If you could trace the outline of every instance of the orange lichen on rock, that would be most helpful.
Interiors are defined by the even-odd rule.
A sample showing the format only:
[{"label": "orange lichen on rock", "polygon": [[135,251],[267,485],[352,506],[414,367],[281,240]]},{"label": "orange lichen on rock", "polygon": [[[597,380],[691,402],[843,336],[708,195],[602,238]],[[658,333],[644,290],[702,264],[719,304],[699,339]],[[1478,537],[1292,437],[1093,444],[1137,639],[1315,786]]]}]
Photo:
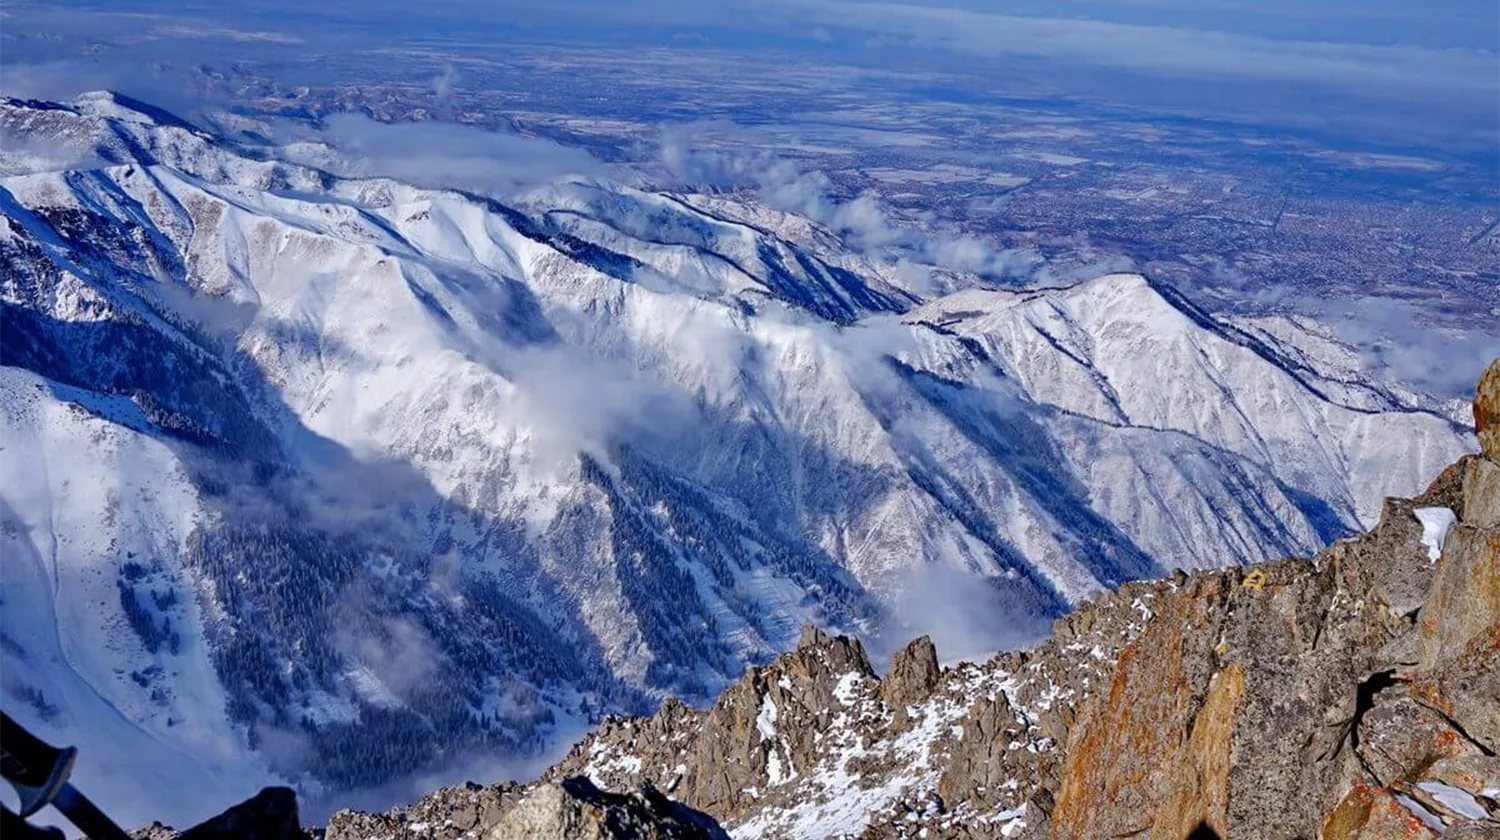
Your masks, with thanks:
[{"label": "orange lichen on rock", "polygon": [[1488,367],[1481,377],[1477,387],[1473,406],[1476,434],[1479,439],[1482,451],[1493,460],[1500,461],[1500,359],[1495,359]]},{"label": "orange lichen on rock", "polygon": [[1233,664],[1214,676],[1203,706],[1194,718],[1186,752],[1177,763],[1176,793],[1172,801],[1160,811],[1151,835],[1152,840],[1181,840],[1200,824],[1208,826],[1222,836],[1228,835],[1227,814],[1234,729],[1245,691],[1245,673],[1238,664]]},{"label": "orange lichen on rock", "polygon": [[1323,840],[1428,840],[1438,836],[1414,814],[1402,805],[1384,788],[1357,783],[1327,817],[1320,835]]}]

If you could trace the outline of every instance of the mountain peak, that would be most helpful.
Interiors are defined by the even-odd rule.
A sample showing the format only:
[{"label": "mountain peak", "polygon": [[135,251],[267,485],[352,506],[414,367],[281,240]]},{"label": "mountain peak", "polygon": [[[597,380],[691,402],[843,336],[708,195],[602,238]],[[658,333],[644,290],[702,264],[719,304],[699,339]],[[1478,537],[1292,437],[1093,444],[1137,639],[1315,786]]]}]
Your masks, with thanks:
[{"label": "mountain peak", "polygon": [[164,109],[112,90],[97,90],[79,94],[70,102],[78,112],[103,118],[150,127],[173,127],[196,131],[188,122]]}]

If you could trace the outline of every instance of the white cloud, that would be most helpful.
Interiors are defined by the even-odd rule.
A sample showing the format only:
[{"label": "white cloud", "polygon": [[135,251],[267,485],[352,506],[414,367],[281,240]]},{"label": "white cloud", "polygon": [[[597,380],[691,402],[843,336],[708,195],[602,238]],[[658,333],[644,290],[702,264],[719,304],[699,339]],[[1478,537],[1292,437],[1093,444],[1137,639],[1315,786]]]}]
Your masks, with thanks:
[{"label": "white cloud", "polygon": [[1302,304],[1321,311],[1318,320],[1330,326],[1340,338],[1362,352],[1368,369],[1397,382],[1410,383],[1441,397],[1460,397],[1471,394],[1484,367],[1500,353],[1500,332],[1492,326],[1488,329],[1460,330],[1435,326],[1430,315],[1417,305],[1397,299],[1367,297],[1353,300],[1313,300]]},{"label": "white cloud", "polygon": [[580,451],[607,461],[610,444],[629,440],[647,430],[660,436],[690,416],[691,406],[684,393],[648,378],[624,365],[593,357],[581,350],[563,345],[519,350],[508,367],[516,387],[513,421],[530,432],[532,457],[545,472],[569,464]]},{"label": "white cloud", "polygon": [[[306,127],[283,123],[284,139],[315,140],[285,146],[287,157],[350,177],[385,176],[424,186],[503,194],[524,186],[541,184],[572,176],[604,175],[608,168],[583,149],[564,146],[547,139],[500,132],[449,122],[384,123],[359,114],[339,113],[325,119],[320,130],[310,134]],[[434,85],[453,83],[441,75]]]},{"label": "white cloud", "polygon": [[712,135],[734,135],[744,129],[722,122],[705,122],[667,128],[660,135],[660,160],[669,173],[691,186],[752,188],[768,206],[815,220],[840,235],[851,248],[882,257],[898,251],[906,261],[904,272],[918,280],[913,261],[954,271],[1012,276],[1027,274],[1041,259],[1033,250],[999,249],[976,237],[945,230],[941,226],[902,224],[892,220],[876,195],[868,191],[843,202],[833,197],[834,185],[824,172],[802,170],[795,162],[763,152],[721,148],[711,143]]},{"label": "white cloud", "polygon": [[[937,565],[930,565],[912,571],[903,579],[895,605],[895,615],[905,638],[889,640],[897,645],[914,634],[930,635],[943,661],[982,661],[998,651],[1030,646],[1046,636],[1052,619],[1040,614],[1029,615],[1001,591],[1010,583],[969,570]],[[884,640],[878,640],[872,646],[884,654]]]}]

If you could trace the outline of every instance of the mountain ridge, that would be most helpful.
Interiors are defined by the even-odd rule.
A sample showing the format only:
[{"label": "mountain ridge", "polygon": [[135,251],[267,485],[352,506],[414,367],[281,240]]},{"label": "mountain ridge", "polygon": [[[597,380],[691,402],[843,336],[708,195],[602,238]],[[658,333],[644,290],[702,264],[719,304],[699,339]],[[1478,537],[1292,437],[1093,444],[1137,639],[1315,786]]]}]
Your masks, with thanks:
[{"label": "mountain ridge", "polygon": [[[88,748],[87,720],[125,708],[135,732],[110,737],[202,755],[182,772],[223,779],[289,776],[314,789],[376,784],[453,764],[469,749],[531,760],[603,711],[643,711],[670,694],[706,701],[749,665],[790,647],[805,622],[863,635],[876,648],[921,629],[961,654],[1027,639],[1070,605],[1133,577],[1309,550],[1369,522],[1376,499],[1474,447],[1442,420],[1395,410],[1365,416],[1320,399],[1286,371],[1185,321],[1162,333],[1142,312],[1170,304],[1135,281],[1102,283],[1051,342],[1033,337],[1044,307],[936,330],[904,322],[954,295],[908,307],[899,277],[807,220],[741,207],[756,225],[715,221],[687,200],[583,179],[527,189],[504,200],[374,178],[343,177],[97,96],[49,109],[6,100],[0,126],[25,149],[49,147],[76,167],[28,169],[27,152],[6,153],[0,185],[5,423],[14,446],[4,452],[6,526],[16,595],[67,606],[45,634],[5,622],[17,649],[11,696],[49,696],[27,723]],[[1102,423],[1096,366],[1134,423],[1158,419],[1167,431]],[[610,225],[546,223],[547,210],[582,208]],[[40,661],[83,661],[78,684],[52,678]],[[381,761],[371,761],[356,726],[382,732]],[[151,645],[170,627],[183,652]],[[145,812],[149,790],[119,794]],[[1039,292],[1048,312],[1071,298]],[[414,656],[423,680],[402,676]]]},{"label": "mountain ridge", "polygon": [[493,817],[535,792],[579,777],[612,789],[656,788],[713,816],[735,837],[854,838],[1312,837],[1371,840],[1493,837],[1500,829],[1500,567],[1500,446],[1494,430],[1500,398],[1499,359],[1486,375],[1473,411],[1487,449],[1449,466],[1417,499],[1389,499],[1376,529],[1326,548],[1320,555],[1128,584],[1057,620],[1050,638],[1034,649],[943,667],[931,639],[919,637],[896,653],[882,679],[857,640],[805,627],[796,649],[749,671],[706,711],[671,702],[651,718],[609,718],[531,786],[451,787],[383,815],[340,811],[326,827],[330,840],[496,837]]}]

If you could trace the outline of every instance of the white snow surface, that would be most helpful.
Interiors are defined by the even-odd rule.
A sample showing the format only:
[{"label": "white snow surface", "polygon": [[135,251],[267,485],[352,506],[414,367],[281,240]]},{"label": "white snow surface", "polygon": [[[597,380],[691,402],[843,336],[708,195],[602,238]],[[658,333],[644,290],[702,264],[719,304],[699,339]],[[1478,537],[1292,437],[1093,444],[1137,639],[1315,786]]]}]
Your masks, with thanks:
[{"label": "white snow surface", "polygon": [[[209,817],[275,780],[224,716],[225,699],[203,644],[189,633],[179,654],[148,653],[134,643],[114,587],[121,563],[132,556],[172,557],[200,512],[197,499],[180,474],[181,466],[168,446],[131,428],[137,409],[127,400],[101,399],[7,366],[0,369],[0,498],[7,516],[0,537],[0,631],[7,642],[0,674],[8,710],[50,743],[76,745],[83,751],[73,777],[79,788],[110,807],[111,816],[127,825],[142,825],[162,816],[154,805],[169,797],[181,804],[173,813],[185,823]],[[164,702],[152,702],[130,675],[156,666],[170,669]],[[180,624],[189,628],[202,621],[194,601],[186,597],[177,606]],[[35,692],[36,705],[21,705],[17,698]]]},{"label": "white snow surface", "polygon": [[1456,522],[1456,516],[1453,511],[1445,507],[1416,508],[1413,513],[1423,527],[1421,542],[1427,549],[1430,561],[1436,562],[1440,557],[1449,531]]},{"label": "white snow surface", "polygon": [[1418,788],[1432,796],[1434,800],[1452,812],[1471,820],[1486,820],[1489,814],[1473,795],[1462,789],[1443,783],[1429,780],[1418,783]]}]

